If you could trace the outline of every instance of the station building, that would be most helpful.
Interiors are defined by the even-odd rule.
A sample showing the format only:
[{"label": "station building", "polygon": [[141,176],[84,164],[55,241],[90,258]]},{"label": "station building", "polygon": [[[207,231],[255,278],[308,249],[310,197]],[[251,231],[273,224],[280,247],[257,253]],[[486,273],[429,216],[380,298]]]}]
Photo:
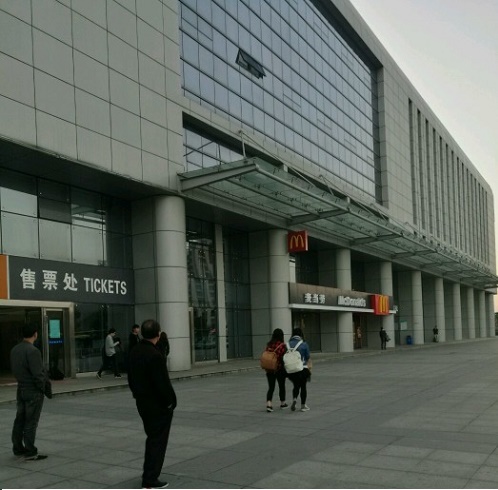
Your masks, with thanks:
[{"label": "station building", "polygon": [[287,339],[293,327],[301,326],[313,352],[347,352],[357,348],[380,348],[379,329],[383,326],[391,339],[387,345],[431,343],[436,324],[440,342],[495,336],[493,298],[497,283],[492,189],[347,0],[26,0],[0,3],[0,371],[8,371],[8,351],[19,339],[22,325],[30,321],[40,325],[40,346],[46,363],[70,376],[98,370],[106,329],[116,327],[124,347],[132,324],[156,317],[170,338],[170,370],[186,370],[196,363],[258,357],[274,328],[283,328]]}]

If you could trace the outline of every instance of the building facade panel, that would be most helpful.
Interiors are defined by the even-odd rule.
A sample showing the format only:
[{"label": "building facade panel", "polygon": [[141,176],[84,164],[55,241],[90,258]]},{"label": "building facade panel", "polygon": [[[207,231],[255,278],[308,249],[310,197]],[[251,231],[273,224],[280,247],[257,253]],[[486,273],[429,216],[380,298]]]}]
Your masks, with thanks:
[{"label": "building facade panel", "polygon": [[[107,328],[115,327],[124,340],[132,324],[156,316],[170,337],[172,370],[188,369],[193,363],[257,356],[275,327],[289,335],[293,327],[302,327],[313,351],[351,351],[356,348],[380,348],[379,327],[384,325],[394,345],[431,342],[433,325],[438,324],[440,342],[492,335],[490,306],[497,282],[492,189],[347,0],[259,1],[203,0],[73,1],[44,0],[39,2],[7,2],[0,10],[0,136],[0,263],[20,264],[23,277],[47,274],[42,291],[1,289],[0,309],[13,321],[0,323],[0,338],[11,343],[23,322],[37,322],[43,334],[42,352],[47,363],[71,376],[98,368],[101,344]],[[66,288],[74,287],[70,274],[99,272],[94,286],[108,295],[64,295],[52,279],[65,266]],[[340,288],[348,302],[333,305],[319,299],[322,288]],[[309,239],[301,252],[288,251],[287,233],[304,232]],[[117,299],[109,292],[119,277],[126,277],[132,292]],[[351,301],[360,293],[388,306],[387,310]],[[289,292],[293,284],[309,289],[305,300],[293,302]],[[0,354],[0,371],[7,371],[6,348]]]}]

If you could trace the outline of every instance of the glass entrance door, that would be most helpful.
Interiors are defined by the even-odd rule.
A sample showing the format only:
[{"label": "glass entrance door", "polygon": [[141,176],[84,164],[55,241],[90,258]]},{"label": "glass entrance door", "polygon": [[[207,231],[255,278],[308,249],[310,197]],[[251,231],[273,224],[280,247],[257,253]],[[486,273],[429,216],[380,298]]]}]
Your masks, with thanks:
[{"label": "glass entrance door", "polygon": [[66,343],[66,311],[62,309],[42,308],[43,322],[43,327],[42,332],[44,351],[46,350],[45,360],[48,361],[49,376],[53,379],[61,379],[69,374],[67,371],[69,364],[66,359],[67,352]]}]

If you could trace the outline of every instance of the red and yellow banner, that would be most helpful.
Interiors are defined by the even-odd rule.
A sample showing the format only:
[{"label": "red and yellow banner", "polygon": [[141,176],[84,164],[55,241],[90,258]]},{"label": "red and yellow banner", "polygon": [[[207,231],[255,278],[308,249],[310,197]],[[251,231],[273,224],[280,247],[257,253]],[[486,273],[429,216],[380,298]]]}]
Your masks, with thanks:
[{"label": "red and yellow banner", "polygon": [[375,294],[371,296],[371,306],[374,311],[374,315],[389,315],[389,296],[385,295]]},{"label": "red and yellow banner", "polygon": [[0,255],[0,299],[8,299],[8,274],[7,255]]}]

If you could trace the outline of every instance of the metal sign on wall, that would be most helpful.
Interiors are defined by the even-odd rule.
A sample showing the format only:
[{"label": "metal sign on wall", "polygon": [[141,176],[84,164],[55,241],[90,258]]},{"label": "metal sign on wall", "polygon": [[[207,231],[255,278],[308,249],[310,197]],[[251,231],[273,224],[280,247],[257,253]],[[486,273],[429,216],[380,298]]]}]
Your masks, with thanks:
[{"label": "metal sign on wall", "polygon": [[359,311],[364,310],[379,315],[389,314],[393,307],[393,298],[389,296],[374,294],[366,292],[352,291],[322,286],[297,283],[289,283],[289,300],[290,304],[316,307],[318,309],[333,309],[351,311]]},{"label": "metal sign on wall", "polygon": [[[112,268],[53,261],[42,260],[11,256],[0,256],[0,275],[6,273],[7,277],[0,278],[0,283],[7,282],[4,294],[8,295],[5,299],[52,301],[62,301],[117,304],[134,304],[134,279],[133,270]],[[7,264],[5,268],[1,267],[2,262]]]}]

